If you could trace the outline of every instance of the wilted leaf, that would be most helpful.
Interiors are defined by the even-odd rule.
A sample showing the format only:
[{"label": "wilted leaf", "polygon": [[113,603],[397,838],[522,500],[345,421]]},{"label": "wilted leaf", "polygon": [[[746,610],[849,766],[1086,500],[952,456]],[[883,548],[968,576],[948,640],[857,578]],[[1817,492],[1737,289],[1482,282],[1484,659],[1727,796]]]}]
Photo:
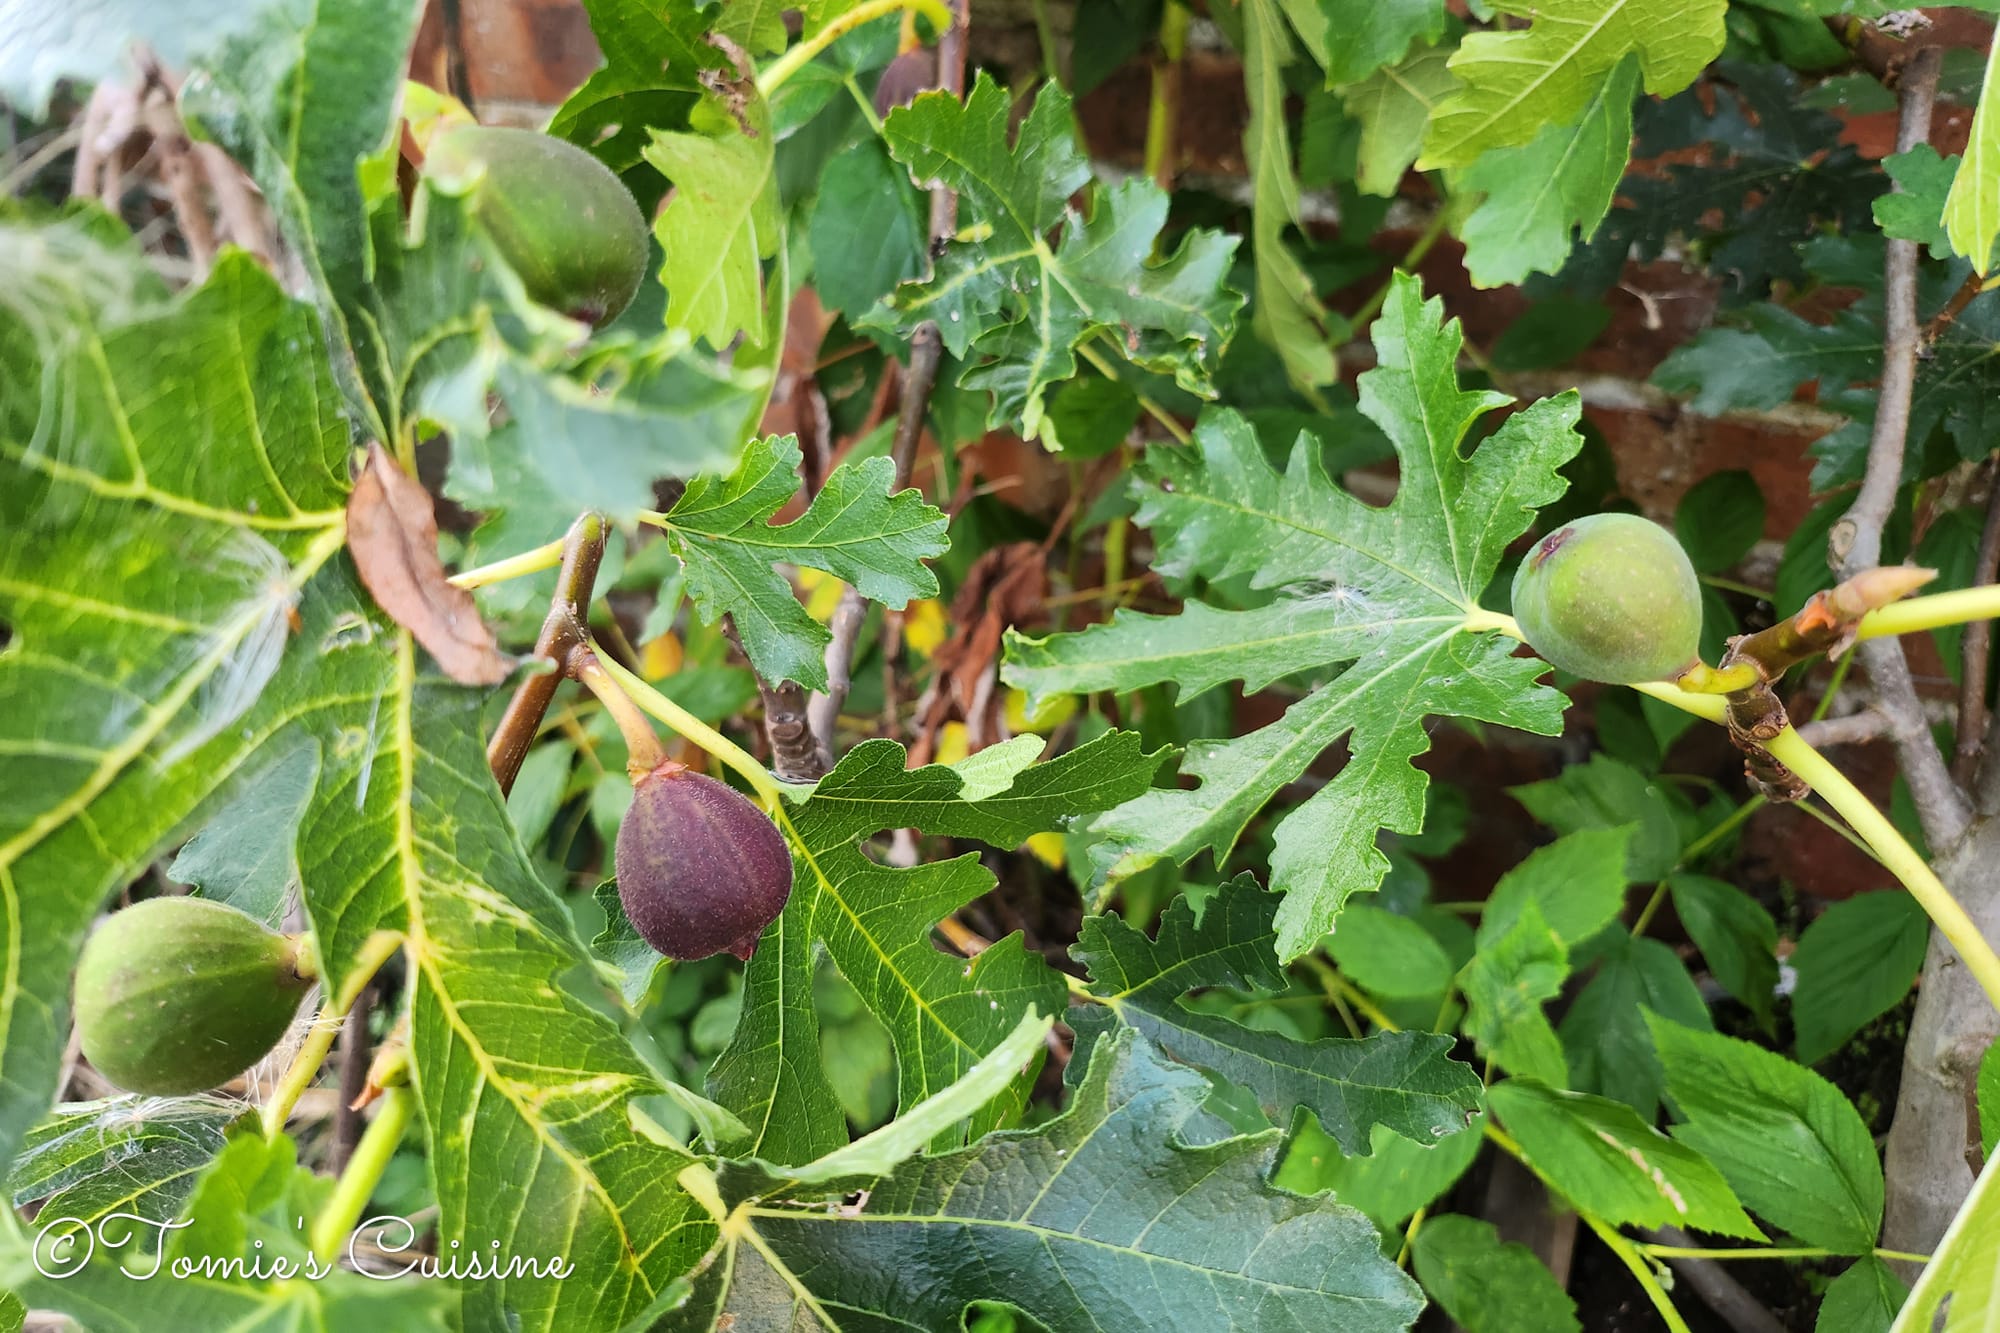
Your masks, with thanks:
[{"label": "wilted leaf", "polygon": [[1287,120],[1284,69],[1292,57],[1291,42],[1277,0],[1245,0],[1241,11],[1245,37],[1244,69],[1250,109],[1244,144],[1252,182],[1252,225],[1256,280],[1254,315],[1258,335],[1279,353],[1293,382],[1308,387],[1328,384],[1336,375],[1331,318],[1317,295],[1312,278],[1286,246],[1285,228],[1302,226]]},{"label": "wilted leaf", "polygon": [[449,582],[437,550],[437,530],[431,498],[422,485],[402,470],[378,444],[370,444],[366,462],[347,502],[347,544],[359,576],[378,606],[417,638],[452,679],[468,685],[493,685],[506,678],[513,666],[510,658],[500,652],[490,630],[483,624],[471,594]]}]

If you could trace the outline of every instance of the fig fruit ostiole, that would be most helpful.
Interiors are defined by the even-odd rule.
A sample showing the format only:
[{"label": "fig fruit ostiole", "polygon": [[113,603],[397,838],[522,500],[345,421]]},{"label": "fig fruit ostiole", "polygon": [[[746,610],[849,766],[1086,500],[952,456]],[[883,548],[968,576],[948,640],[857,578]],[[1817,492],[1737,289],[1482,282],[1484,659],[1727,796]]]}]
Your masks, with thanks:
[{"label": "fig fruit ostiole", "polygon": [[457,178],[483,169],[485,178],[473,201],[473,211],[532,299],[592,325],[601,325],[625,310],[643,280],[649,259],[648,228],[636,202],[617,176],[590,153],[568,142],[532,130],[511,127],[459,126],[442,131],[429,146],[424,168],[426,175]]},{"label": "fig fruit ostiole", "polygon": [[283,1036],[317,973],[307,939],[281,935],[236,909],[203,898],[173,897],[147,900],[110,915],[90,935],[80,955],[75,981],[76,1026],[82,1052],[99,1074],[128,1091],[163,1096],[194,1094],[220,1086],[264,1058]]},{"label": "fig fruit ostiole", "polygon": [[1609,513],[1573,520],[1542,538],[1523,561],[1512,584],[1513,613],[1530,647],[1549,663],[1588,680],[1630,685],[1674,677],[1697,663],[1702,611],[1700,583],[1683,549],[1669,531],[1636,514]]}]

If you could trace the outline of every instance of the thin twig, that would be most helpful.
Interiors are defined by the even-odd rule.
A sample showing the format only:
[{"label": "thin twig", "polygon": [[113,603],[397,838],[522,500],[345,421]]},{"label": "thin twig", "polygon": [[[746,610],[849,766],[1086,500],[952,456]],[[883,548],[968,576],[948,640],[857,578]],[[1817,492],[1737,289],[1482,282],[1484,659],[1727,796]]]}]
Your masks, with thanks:
[{"label": "thin twig", "polygon": [[1934,342],[1976,296],[1985,289],[1985,279],[1975,270],[1969,273],[1960,287],[1940,310],[1924,327],[1922,334],[1923,345],[1927,346]]},{"label": "thin twig", "polygon": [[104,82],[95,89],[86,108],[72,179],[72,196],[79,198],[99,198],[110,211],[116,212],[119,196],[122,192],[122,156],[139,126],[141,89],[120,83]]},{"label": "thin twig", "polygon": [[[820,774],[832,768],[836,724],[852,688],[852,665],[855,646],[865,619],[865,604],[856,588],[845,589],[830,626],[833,636],[824,653],[829,689],[813,696],[805,711],[810,740],[814,742]],[[909,487],[942,355],[941,331],[934,321],[924,321],[911,336],[909,363],[901,383],[898,422],[890,453],[894,467],[892,493]],[[953,21],[937,43],[938,75],[936,85],[955,97],[963,97],[967,62],[967,16],[965,0],[947,0]],[[934,250],[957,233],[958,199],[955,190],[939,184],[930,191],[930,233]],[[900,643],[900,633],[885,634],[884,648]],[[885,696],[885,707],[893,707],[892,696]]]},{"label": "thin twig", "polygon": [[[1723,1264],[1710,1259],[1670,1256],[1665,1261],[1696,1293],[1707,1307],[1738,1333],[1784,1333],[1784,1324],[1727,1272]],[[1649,1233],[1653,1240],[1677,1247],[1692,1247],[1695,1243],[1686,1233],[1672,1227],[1664,1227]]]},{"label": "thin twig", "polygon": [[100,200],[105,209],[115,215],[122,214],[125,192],[125,157],[127,148],[138,136],[142,120],[142,105],[146,89],[143,85],[122,90],[122,95],[113,97],[99,140],[102,161],[96,186]]},{"label": "thin twig", "polygon": [[1145,172],[1162,190],[1171,191],[1178,172],[1179,124],[1181,105],[1183,61],[1192,14],[1185,5],[1170,2],[1162,9],[1157,48],[1152,61],[1152,78],[1144,156]]},{"label": "thin twig", "polygon": [[[939,37],[937,45],[938,65],[937,86],[956,98],[963,98],[967,66],[968,38],[967,26],[969,19],[966,0],[946,0],[953,17],[953,24]],[[940,187],[931,191],[930,232],[933,242],[953,236],[957,232],[958,199],[955,191]]]},{"label": "thin twig", "polygon": [[1807,743],[1817,748],[1872,741],[1889,734],[1892,725],[1887,717],[1871,708],[1840,718],[1802,722],[1795,729]]},{"label": "thin twig", "polygon": [[[806,711],[824,768],[830,769],[834,760],[833,745],[836,724],[852,688],[852,665],[856,642],[866,618],[865,602],[858,590],[851,586],[845,588],[830,625],[832,637],[824,653],[830,688],[825,693],[815,693]],[[925,321],[916,331],[911,342],[909,367],[903,373],[897,425],[891,449],[894,472],[891,493],[903,490],[911,484],[916,453],[923,431],[942,353],[941,333],[934,321]]]},{"label": "thin twig", "polygon": [[77,129],[77,152],[72,164],[71,196],[78,198],[96,196],[100,186],[100,166],[104,153],[104,136],[110,115],[112,98],[118,94],[119,85],[107,80],[94,89],[79,119]]},{"label": "thin twig", "polygon": [[[771,747],[771,768],[781,782],[806,783],[815,781],[828,770],[821,765],[820,747],[807,714],[808,703],[805,690],[795,681],[783,681],[774,686],[752,667],[763,708],[765,733]],[[723,634],[748,663],[749,658],[732,618],[726,615],[721,620]]]},{"label": "thin twig", "polygon": [[[1829,551],[1844,576],[1879,565],[1883,532],[1901,487],[1921,330],[1917,320],[1918,243],[1893,238],[1886,243],[1883,370],[1863,482],[1852,507],[1830,534]],[[1901,645],[1883,638],[1863,644],[1856,652],[1876,688],[1876,706],[1890,719],[1899,760],[1930,845],[1941,850],[1958,842],[1970,820],[1970,807],[1930,734]],[[1937,47],[1918,49],[1902,72],[1897,149],[1903,153],[1928,140],[1941,60]]]},{"label": "thin twig", "polygon": [[11,195],[30,184],[41,169],[81,142],[83,131],[79,125],[73,125],[59,133],[47,136],[47,141],[32,149],[0,179],[0,195]]},{"label": "thin twig", "polygon": [[241,171],[230,157],[214,144],[197,142],[194,146],[195,160],[210,188],[227,239],[251,253],[268,269],[274,264],[276,248],[266,212],[250,189]]},{"label": "thin twig", "polygon": [[836,727],[852,687],[852,665],[857,638],[866,619],[866,604],[859,592],[851,585],[844,588],[829,625],[831,636],[824,653],[829,685],[826,692],[814,692],[807,706],[808,721],[820,752],[822,766],[830,771],[834,759],[833,748]]},{"label": "thin twig", "polygon": [[897,424],[891,450],[895,478],[892,489],[900,490],[910,485],[914,472],[915,460],[942,356],[941,333],[935,321],[925,321],[914,333],[910,347],[910,362],[902,381]]},{"label": "thin twig", "polygon": [[[1961,684],[1952,775],[1963,788],[1970,785],[1977,770],[1988,719],[1987,696],[1991,658],[1992,620],[1980,619],[1966,624],[1961,646]],[[1975,563],[1973,586],[1990,585],[2000,578],[2000,468],[1988,468],[1992,487]]]},{"label": "thin twig", "polygon": [[[1847,575],[1880,564],[1882,534],[1901,485],[1920,331],[1916,317],[1918,249],[1916,241],[1891,239],[1885,246],[1884,360],[1877,406],[1863,481],[1854,503],[1830,535],[1830,549],[1837,564]],[[1936,48],[1926,48],[1913,55],[1902,81],[1897,151],[1907,152],[1928,139],[1941,56]]]},{"label": "thin twig", "polygon": [[371,1057],[368,1029],[372,1007],[373,985],[362,990],[345,1020],[340,1039],[340,1091],[336,1105],[329,1168],[335,1176],[343,1171],[361,1137],[364,1125],[360,1106],[367,1083]]},{"label": "thin twig", "polygon": [[[603,516],[590,512],[576,519],[565,539],[564,556],[553,598],[532,655],[558,665],[581,639],[580,627],[587,622],[587,612],[605,545],[607,528]],[[522,680],[488,743],[487,758],[503,795],[510,791],[563,677],[560,670],[547,670]]]}]

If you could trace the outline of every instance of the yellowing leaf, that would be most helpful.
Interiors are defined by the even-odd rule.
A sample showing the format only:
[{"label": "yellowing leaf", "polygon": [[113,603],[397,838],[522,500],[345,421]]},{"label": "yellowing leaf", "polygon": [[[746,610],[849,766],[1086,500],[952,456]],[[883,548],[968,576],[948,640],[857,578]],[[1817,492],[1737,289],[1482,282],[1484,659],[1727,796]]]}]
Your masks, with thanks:
[{"label": "yellowing leaf", "polygon": [[950,625],[943,607],[934,597],[911,602],[906,612],[903,628],[904,645],[927,660],[950,635]]},{"label": "yellowing leaf", "polygon": [[658,635],[644,644],[641,650],[641,673],[647,681],[658,681],[679,671],[685,659],[685,649],[678,636],[672,632]]},{"label": "yellowing leaf", "polygon": [[1066,848],[1065,835],[1055,830],[1032,835],[1024,845],[1027,850],[1051,868],[1060,869],[1065,862]]},{"label": "yellowing leaf", "polygon": [[1526,29],[1484,31],[1468,34],[1449,63],[1462,86],[1439,106],[1430,123],[1420,163],[1425,169],[1466,165],[1491,149],[1527,143],[1548,126],[1566,124],[1581,115],[1627,52],[1637,52],[1646,91],[1663,96],[1684,89],[1723,48],[1725,0],[1496,0],[1495,10],[1532,20]]},{"label": "yellowing leaf", "polygon": [[1293,57],[1291,39],[1276,0],[1244,0],[1241,8],[1245,50],[1245,79],[1251,113],[1245,135],[1245,152],[1253,182],[1252,221],[1255,267],[1254,325],[1260,338],[1278,352],[1293,382],[1307,388],[1327,384],[1337,376],[1331,328],[1338,324],[1318,298],[1313,279],[1286,244],[1285,229],[1303,225],[1287,123],[1284,69]]},{"label": "yellowing leaf", "polygon": [[1031,710],[1027,692],[1017,688],[1009,688],[1004,699],[1004,715],[1008,728],[1017,734],[1029,732],[1044,734],[1051,732],[1074,717],[1078,709],[1077,696],[1067,694],[1053,695],[1040,699]]},{"label": "yellowing leaf", "polygon": [[935,749],[935,762],[947,765],[956,764],[968,757],[970,752],[967,726],[963,722],[953,721],[945,724],[940,730]]}]

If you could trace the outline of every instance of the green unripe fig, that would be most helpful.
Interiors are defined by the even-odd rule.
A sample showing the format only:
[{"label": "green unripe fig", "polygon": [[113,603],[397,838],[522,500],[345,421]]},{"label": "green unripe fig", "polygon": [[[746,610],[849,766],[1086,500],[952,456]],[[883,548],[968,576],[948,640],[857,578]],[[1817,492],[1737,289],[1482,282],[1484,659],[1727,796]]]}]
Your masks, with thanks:
[{"label": "green unripe fig", "polygon": [[784,840],[773,823],[750,800],[729,786],[669,761],[639,778],[616,840],[615,869],[621,902],[632,927],[660,954],[680,960],[696,960],[727,950],[747,961],[765,928],[782,912],[793,885],[793,864]]},{"label": "green unripe fig", "polygon": [[648,260],[648,229],[635,200],[613,172],[588,152],[561,139],[521,128],[462,126],[446,129],[429,145],[424,172],[458,180],[483,167],[485,178],[475,197],[474,210],[483,227],[536,302],[593,325],[603,324],[627,307],[644,277]]},{"label": "green unripe fig", "polygon": [[84,943],[75,978],[75,1016],[81,1048],[93,1067],[113,1083],[134,1093],[169,1096],[207,1091],[230,1080],[267,1055],[285,1033],[315,972],[300,939],[283,936],[234,908],[195,897],[149,899],[109,916]]},{"label": "green unripe fig", "polygon": [[1668,530],[1635,514],[1605,513],[1569,522],[1540,540],[1521,564],[1512,585],[1513,612],[1530,647],[1547,662],[1586,679],[1623,685],[1673,677],[1697,661],[1703,607],[1698,579],[1683,549]]}]

